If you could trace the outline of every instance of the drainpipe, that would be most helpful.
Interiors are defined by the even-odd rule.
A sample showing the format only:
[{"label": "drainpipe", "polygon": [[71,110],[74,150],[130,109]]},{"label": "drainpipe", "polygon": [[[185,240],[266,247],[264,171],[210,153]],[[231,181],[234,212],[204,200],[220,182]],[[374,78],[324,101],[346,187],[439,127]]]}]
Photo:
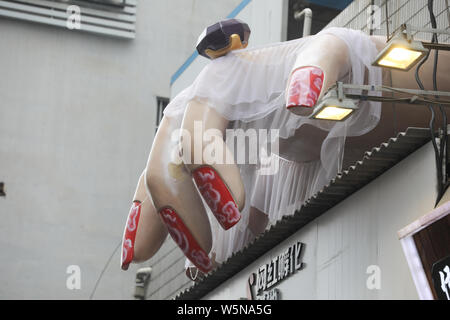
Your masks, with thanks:
[{"label": "drainpipe", "polygon": [[312,10],[308,8],[306,8],[300,12],[298,12],[298,11],[294,13],[294,19],[299,21],[300,20],[304,17],[303,32],[303,37],[308,36],[310,35],[311,31],[312,16],[313,16]]}]

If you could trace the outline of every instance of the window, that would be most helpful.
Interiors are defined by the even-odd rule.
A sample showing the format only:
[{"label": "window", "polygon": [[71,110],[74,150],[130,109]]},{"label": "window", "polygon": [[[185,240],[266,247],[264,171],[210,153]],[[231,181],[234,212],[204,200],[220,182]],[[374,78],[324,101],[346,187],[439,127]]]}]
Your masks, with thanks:
[{"label": "window", "polygon": [[161,97],[157,97],[157,107],[156,122],[156,126],[155,133],[158,129],[158,128],[163,116],[163,112],[169,102],[169,99],[167,98]]}]

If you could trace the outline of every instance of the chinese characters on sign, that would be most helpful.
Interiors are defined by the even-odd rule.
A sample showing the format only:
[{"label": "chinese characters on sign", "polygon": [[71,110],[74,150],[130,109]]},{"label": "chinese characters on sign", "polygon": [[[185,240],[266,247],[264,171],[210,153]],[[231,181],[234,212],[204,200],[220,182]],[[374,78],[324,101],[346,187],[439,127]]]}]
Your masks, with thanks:
[{"label": "chinese characters on sign", "polygon": [[[290,246],[283,252],[267,263],[259,267],[257,273],[251,275],[248,283],[249,285],[249,290],[250,298],[269,300],[278,300],[280,297],[280,293],[278,289],[270,289],[284,279],[303,267],[302,259],[302,255],[304,244],[298,241]],[[256,298],[252,289],[256,284]]]},{"label": "chinese characters on sign", "polygon": [[435,291],[438,299],[443,300],[450,300],[450,256],[449,256],[435,263],[432,268],[432,277]]},{"label": "chinese characters on sign", "polygon": [[447,300],[450,300],[449,292],[450,286],[450,272],[449,267],[450,266],[446,265],[443,270],[444,272],[440,271],[439,271],[441,286],[442,291],[445,293]]}]

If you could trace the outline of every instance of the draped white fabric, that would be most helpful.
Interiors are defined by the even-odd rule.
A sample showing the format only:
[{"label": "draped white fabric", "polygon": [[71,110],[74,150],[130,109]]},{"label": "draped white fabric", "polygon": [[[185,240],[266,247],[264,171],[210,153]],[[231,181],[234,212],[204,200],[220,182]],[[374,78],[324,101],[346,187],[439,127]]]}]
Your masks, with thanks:
[{"label": "draped white fabric", "polygon": [[[327,135],[321,147],[320,160],[313,163],[298,163],[281,158],[276,155],[271,156],[272,161],[278,161],[279,171],[273,176],[260,176],[257,165],[239,164],[247,198],[241,221],[236,226],[225,232],[211,217],[213,232],[213,251],[218,262],[223,262],[234,252],[240,250],[252,237],[247,227],[249,209],[251,205],[268,214],[272,223],[286,214],[292,214],[306,200],[328,183],[341,169],[345,139],[348,136],[358,136],[367,133],[377,125],[381,115],[381,104],[377,102],[359,101],[359,111],[343,122],[319,121],[296,115],[285,109],[285,92],[287,83],[298,54],[316,36],[312,36],[291,41],[230,52],[225,56],[211,61],[202,71],[191,85],[180,93],[169,103],[164,112],[164,116],[182,119],[187,103],[194,99],[200,100],[217,110],[222,116],[231,121],[230,128],[278,129],[279,134],[276,138],[286,139],[293,136],[296,130],[306,123],[326,131]],[[351,67],[346,82],[356,84],[364,84],[365,77],[368,84],[381,85],[381,70],[370,65],[378,51],[369,36],[359,31],[341,28],[330,28],[318,33],[335,35],[346,43]]]},{"label": "draped white fabric", "polygon": [[273,153],[271,161],[278,162],[278,170],[277,174],[271,175],[257,175],[255,185],[250,200],[251,206],[267,214],[270,222],[276,222],[286,215],[291,215],[300,208],[304,201],[323,187],[318,180],[321,167],[320,160],[301,163],[285,159]]}]

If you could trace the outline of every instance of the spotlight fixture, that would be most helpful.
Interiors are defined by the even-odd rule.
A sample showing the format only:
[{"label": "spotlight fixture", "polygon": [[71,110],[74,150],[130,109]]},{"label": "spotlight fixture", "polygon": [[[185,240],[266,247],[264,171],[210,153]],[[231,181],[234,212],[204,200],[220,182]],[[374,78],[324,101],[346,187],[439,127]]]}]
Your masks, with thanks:
[{"label": "spotlight fixture", "polygon": [[357,105],[355,104],[353,100],[346,98],[342,92],[342,83],[338,83],[338,88],[330,91],[321,99],[311,115],[310,118],[319,120],[323,120],[342,121],[348,118],[352,113],[358,109]]},{"label": "spotlight fixture", "polygon": [[372,65],[382,67],[384,67],[407,71],[411,69],[415,65],[427,54],[429,50],[423,46],[422,42],[413,40],[412,37],[408,40],[407,34],[399,33],[388,42],[386,46],[378,55]]}]

